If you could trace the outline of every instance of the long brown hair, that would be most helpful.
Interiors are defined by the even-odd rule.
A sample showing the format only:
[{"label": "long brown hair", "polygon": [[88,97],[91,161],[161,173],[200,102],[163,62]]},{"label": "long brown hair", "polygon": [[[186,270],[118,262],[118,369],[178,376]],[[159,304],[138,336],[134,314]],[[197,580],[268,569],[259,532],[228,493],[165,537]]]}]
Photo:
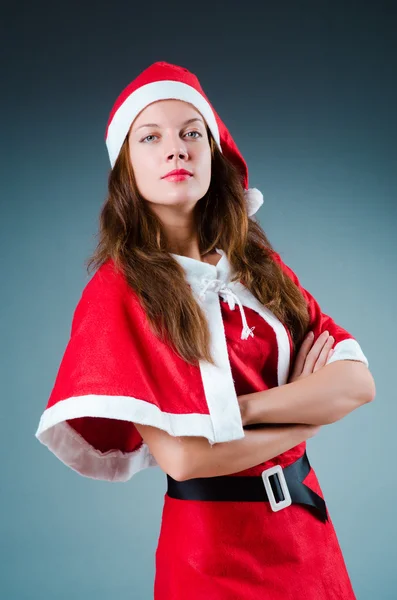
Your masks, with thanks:
[{"label": "long brown hair", "polygon": [[[139,193],[129,156],[128,135],[108,178],[108,194],[99,215],[99,240],[95,251],[86,261],[88,273],[98,268],[109,259],[123,272],[130,287],[139,298],[153,332],[162,340],[172,344],[176,352],[191,365],[202,359],[214,364],[209,348],[210,336],[206,318],[192,293],[183,269],[170,253],[161,221]],[[205,196],[196,203],[194,215],[197,226],[200,254],[204,255],[219,248],[224,250],[235,274],[233,281],[241,281],[262,304],[266,306],[289,328],[295,348],[299,344],[306,332],[309,320],[306,302],[298,288],[271,257],[273,249],[265,233],[254,217],[248,217],[241,178],[237,169],[220,151],[207,127],[212,157],[210,186]]]}]

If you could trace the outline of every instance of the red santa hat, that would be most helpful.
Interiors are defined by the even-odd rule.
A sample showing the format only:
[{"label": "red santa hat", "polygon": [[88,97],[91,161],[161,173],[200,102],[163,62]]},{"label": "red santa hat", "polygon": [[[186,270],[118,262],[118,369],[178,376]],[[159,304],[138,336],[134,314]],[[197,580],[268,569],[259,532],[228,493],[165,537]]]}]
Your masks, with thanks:
[{"label": "red santa hat", "polygon": [[258,211],[263,202],[263,195],[257,188],[248,188],[248,170],[247,165],[228,130],[210,103],[201,86],[197,77],[186,68],[162,61],[152,64],[137,76],[120,94],[116,100],[109,116],[105,138],[112,169],[114,165],[126,136],[136,116],[148,105],[158,100],[171,99],[177,99],[190,103],[202,114],[211,132],[220,151],[237,167],[241,174],[249,217]]}]

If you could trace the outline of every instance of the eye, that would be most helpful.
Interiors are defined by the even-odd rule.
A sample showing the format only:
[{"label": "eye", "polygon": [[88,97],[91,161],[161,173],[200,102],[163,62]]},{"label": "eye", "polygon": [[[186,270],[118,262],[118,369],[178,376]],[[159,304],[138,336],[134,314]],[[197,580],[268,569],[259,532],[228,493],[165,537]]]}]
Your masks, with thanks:
[{"label": "eye", "polygon": [[[147,138],[153,138],[158,137],[158,136],[151,134],[149,134],[141,140],[141,142],[145,142],[149,139]],[[192,134],[197,134],[198,137],[202,137],[202,135],[200,132],[196,131],[190,131],[185,133],[185,135]],[[197,137],[190,136],[188,136],[193,138],[191,139],[197,139]],[[150,139],[149,142],[151,141]]]},{"label": "eye", "polygon": [[142,139],[141,142],[145,142],[143,141],[147,140],[147,138],[153,137],[157,137],[157,136],[150,134],[149,135]]},{"label": "eye", "polygon": [[187,132],[186,135],[190,134],[188,133],[198,134],[199,137],[202,137],[202,134],[200,132],[196,131],[189,131],[191,132]]}]

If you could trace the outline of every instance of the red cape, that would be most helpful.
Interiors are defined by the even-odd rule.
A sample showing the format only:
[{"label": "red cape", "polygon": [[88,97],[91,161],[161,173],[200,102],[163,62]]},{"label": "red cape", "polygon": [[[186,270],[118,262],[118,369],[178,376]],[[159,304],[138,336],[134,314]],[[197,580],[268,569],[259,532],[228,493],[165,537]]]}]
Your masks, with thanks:
[{"label": "red cape", "polygon": [[[204,436],[211,444],[239,439],[244,436],[237,396],[239,382],[250,377],[249,389],[255,391],[286,383],[293,358],[291,336],[286,327],[239,282],[231,282],[230,265],[224,252],[218,249],[222,257],[216,266],[178,255],[173,255],[183,267],[194,294],[205,310],[211,333],[211,351],[217,362],[215,366],[203,361],[196,367],[189,365],[167,345],[156,338],[150,329],[144,312],[135,293],[129,288],[123,274],[115,270],[113,262],[109,260],[97,271],[86,285],[73,315],[70,338],[63,356],[53,388],[35,436],[67,465],[84,476],[111,481],[127,481],[139,470],[158,465],[135,427],[134,422],[159,427],[174,436]],[[335,337],[335,352],[328,362],[352,358],[369,364],[357,341],[323,312],[314,297],[302,287],[296,275],[282,260],[276,252],[274,258],[299,287],[306,298],[310,315],[310,326],[316,337],[326,329]],[[256,344],[257,360],[266,358],[262,374],[266,371],[265,383],[259,378],[254,366],[244,362],[244,344]],[[231,320],[225,325],[219,297],[228,302]]]}]

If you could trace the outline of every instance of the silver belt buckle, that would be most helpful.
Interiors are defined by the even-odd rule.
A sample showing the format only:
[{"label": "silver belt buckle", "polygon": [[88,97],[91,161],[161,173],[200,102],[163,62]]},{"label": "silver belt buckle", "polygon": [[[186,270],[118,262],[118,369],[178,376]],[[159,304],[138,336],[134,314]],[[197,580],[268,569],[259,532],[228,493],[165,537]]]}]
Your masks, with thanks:
[{"label": "silver belt buckle", "polygon": [[[262,472],[262,477],[269,501],[271,507],[274,512],[281,510],[291,505],[292,503],[291,497],[287,485],[282,467],[280,465],[276,465],[267,469]],[[270,476],[276,474],[277,474],[284,497],[284,500],[276,501],[269,479]]]}]

